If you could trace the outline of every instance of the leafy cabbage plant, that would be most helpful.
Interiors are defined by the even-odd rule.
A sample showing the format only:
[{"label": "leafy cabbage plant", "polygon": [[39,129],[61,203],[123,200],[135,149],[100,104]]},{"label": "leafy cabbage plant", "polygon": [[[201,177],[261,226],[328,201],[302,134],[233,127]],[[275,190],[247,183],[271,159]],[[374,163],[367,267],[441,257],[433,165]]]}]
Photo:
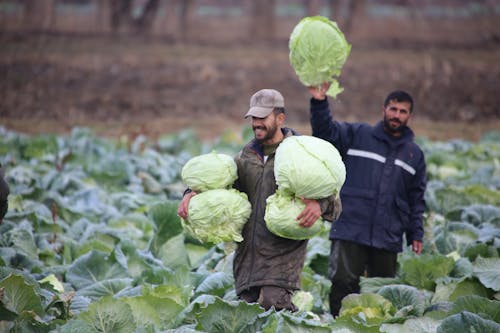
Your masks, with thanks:
[{"label": "leafy cabbage plant", "polygon": [[301,199],[284,193],[278,190],[276,193],[268,197],[266,201],[266,210],[264,218],[268,229],[273,233],[284,238],[299,240],[309,239],[319,234],[323,229],[323,221],[320,217],[312,226],[307,228],[300,226],[296,218],[304,210],[305,206]]},{"label": "leafy cabbage plant", "polygon": [[374,326],[379,325],[386,320],[391,319],[397,310],[390,301],[377,294],[349,294],[342,301],[342,306],[339,315],[339,320],[344,321],[350,321],[363,324],[366,326]]},{"label": "leafy cabbage plant", "polygon": [[311,199],[318,199],[327,197],[338,194],[345,180],[346,174],[345,166],[337,149],[330,143],[324,140],[310,136],[293,136],[285,139],[278,147],[276,151],[274,170],[276,181],[280,189],[292,193],[296,196]]},{"label": "leafy cabbage plant", "polygon": [[243,240],[241,233],[243,226],[247,221],[251,212],[251,205],[246,194],[233,189],[216,189],[203,192],[196,195],[191,198],[188,209],[189,213],[187,219],[182,219],[183,228],[200,241],[210,243],[216,243],[230,241],[234,241],[239,242]]},{"label": "leafy cabbage plant", "polygon": [[181,175],[183,181],[188,187],[197,192],[202,192],[208,190],[229,188],[237,178],[237,168],[236,164],[231,156],[224,154],[220,154],[213,151],[211,153],[199,155],[190,159],[182,168]]},{"label": "leafy cabbage plant", "polygon": [[334,98],[343,90],[334,76],[339,76],[342,68],[350,52],[351,46],[347,41],[336,23],[322,16],[305,17],[296,25],[291,34],[289,42],[289,57],[291,64],[300,80],[305,86],[317,86],[325,82],[331,82],[330,88],[326,93]]}]

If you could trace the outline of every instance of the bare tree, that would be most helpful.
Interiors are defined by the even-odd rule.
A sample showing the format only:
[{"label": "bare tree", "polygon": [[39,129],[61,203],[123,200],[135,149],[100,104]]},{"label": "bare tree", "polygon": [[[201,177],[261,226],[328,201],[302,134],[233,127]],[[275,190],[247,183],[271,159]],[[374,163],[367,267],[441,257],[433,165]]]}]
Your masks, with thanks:
[{"label": "bare tree", "polygon": [[122,32],[149,33],[151,32],[159,6],[159,0],[147,0],[141,8],[137,16],[134,15],[134,6],[135,4],[133,0],[111,0],[111,28],[113,32]]},{"label": "bare tree", "polygon": [[182,40],[186,40],[188,37],[189,22],[191,18],[193,9],[194,0],[183,0],[185,1],[180,1],[180,11],[179,22],[180,36]]},{"label": "bare tree", "polygon": [[165,35],[178,38],[182,40],[187,40],[189,37],[189,29],[195,7],[195,0],[161,0],[160,10],[163,14],[158,25],[161,35]]},{"label": "bare tree", "polygon": [[332,14],[332,19],[334,19],[342,30],[343,32],[347,34],[351,32],[355,21],[365,12],[366,6],[365,0],[329,0],[330,11]]}]

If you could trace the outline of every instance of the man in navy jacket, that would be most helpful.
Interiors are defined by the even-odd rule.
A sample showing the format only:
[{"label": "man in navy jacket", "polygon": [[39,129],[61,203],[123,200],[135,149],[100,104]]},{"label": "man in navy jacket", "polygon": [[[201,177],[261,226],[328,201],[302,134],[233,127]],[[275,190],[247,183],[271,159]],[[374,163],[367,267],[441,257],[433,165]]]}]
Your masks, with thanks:
[{"label": "man in navy jacket", "polygon": [[396,272],[397,253],[402,251],[403,234],[415,253],[420,254],[422,249],[423,229],[423,213],[425,209],[424,193],[426,188],[426,166],[423,152],[413,140],[414,134],[407,124],[412,115],[413,101],[410,95],[403,91],[396,91],[389,94],[385,100],[382,109],[383,120],[373,126],[362,123],[351,123],[339,122],[333,119],[325,93],[328,88],[326,83],[319,87],[311,87],[310,118],[313,136],[329,141],[338,149],[346,166],[347,176],[340,194],[343,210],[338,220],[333,222],[330,234],[332,242],[330,260],[330,277],[332,284],[330,295],[330,310],[334,316],[338,315],[341,305],[341,301],[347,294],[359,292],[359,276],[366,274],[370,277],[394,277]]}]

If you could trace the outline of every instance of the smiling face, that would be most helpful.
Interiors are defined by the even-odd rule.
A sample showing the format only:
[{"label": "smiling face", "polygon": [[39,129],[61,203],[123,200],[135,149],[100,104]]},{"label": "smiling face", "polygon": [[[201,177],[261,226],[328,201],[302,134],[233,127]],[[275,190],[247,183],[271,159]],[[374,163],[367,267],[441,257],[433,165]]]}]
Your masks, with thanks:
[{"label": "smiling face", "polygon": [[254,133],[255,138],[259,143],[268,145],[276,143],[282,140],[283,135],[281,131],[281,128],[285,118],[285,116],[283,113],[275,114],[275,112],[271,112],[268,116],[264,118],[252,117],[252,126]]},{"label": "smiling face", "polygon": [[400,136],[404,128],[407,124],[411,116],[411,103],[407,102],[398,102],[395,100],[390,100],[388,104],[383,109],[383,115],[384,129],[390,134],[394,136]]}]

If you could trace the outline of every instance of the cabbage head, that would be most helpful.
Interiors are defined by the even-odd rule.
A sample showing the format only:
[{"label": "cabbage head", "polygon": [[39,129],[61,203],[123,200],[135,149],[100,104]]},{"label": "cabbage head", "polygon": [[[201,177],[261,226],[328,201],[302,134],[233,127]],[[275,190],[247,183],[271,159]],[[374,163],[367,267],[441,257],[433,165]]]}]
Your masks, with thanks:
[{"label": "cabbage head", "polygon": [[251,212],[251,205],[245,193],[232,189],[213,189],[197,194],[190,199],[188,210],[189,214],[187,219],[181,219],[184,229],[190,234],[202,242],[207,243],[216,243],[232,241],[239,242],[243,240],[241,233],[243,226],[247,221]]},{"label": "cabbage head", "polygon": [[342,68],[350,52],[351,46],[346,40],[342,32],[335,22],[329,20],[328,18],[320,16],[304,18],[296,25],[291,34],[289,42],[289,57],[291,64],[300,80],[305,86],[318,86],[324,82],[331,82],[330,88],[326,93],[333,98],[343,90],[334,76],[339,76]]},{"label": "cabbage head", "polygon": [[285,139],[277,148],[275,157],[274,172],[277,183],[280,189],[292,193],[296,196],[311,199],[316,199],[325,198],[339,193],[341,188],[345,181],[346,173],[345,166],[337,149],[330,143],[324,140],[310,136],[292,136]]},{"label": "cabbage head", "polygon": [[309,239],[317,235],[323,231],[324,225],[322,218],[319,218],[311,227],[307,228],[300,226],[296,218],[304,210],[305,206],[301,199],[280,191],[278,190],[277,192],[266,199],[266,209],[264,218],[267,228],[274,234],[284,238],[299,240]]},{"label": "cabbage head", "polygon": [[313,295],[309,292],[301,290],[298,290],[293,294],[292,299],[293,304],[295,304],[299,310],[300,311],[309,312],[307,311],[312,311],[314,306],[314,299]]},{"label": "cabbage head", "polygon": [[226,189],[230,187],[237,178],[237,168],[236,164],[231,156],[224,154],[219,154],[214,151],[210,153],[197,156],[190,159],[183,167],[181,173],[182,180],[188,187],[194,191],[199,192],[215,189]]}]

